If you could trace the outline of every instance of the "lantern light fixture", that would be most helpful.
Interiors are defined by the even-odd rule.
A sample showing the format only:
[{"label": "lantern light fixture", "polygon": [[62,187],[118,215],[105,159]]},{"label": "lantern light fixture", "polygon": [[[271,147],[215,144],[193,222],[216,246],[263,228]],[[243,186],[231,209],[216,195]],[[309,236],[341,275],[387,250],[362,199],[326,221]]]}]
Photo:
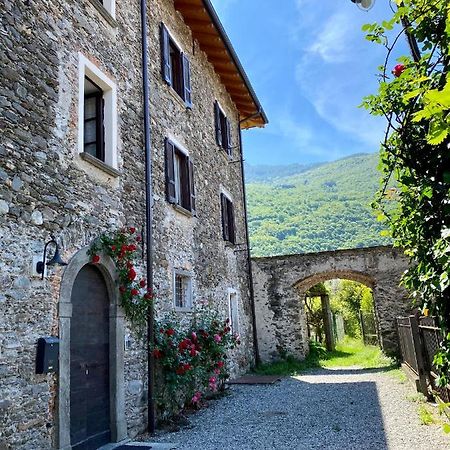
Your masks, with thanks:
[{"label": "lantern light fixture", "polygon": [[[44,247],[43,257],[42,261],[37,262],[36,267],[36,272],[41,275],[41,279],[44,279],[45,270],[45,266],[51,267],[52,266],[67,266],[67,263],[62,260],[59,249],[59,246],[54,236],[51,236],[51,240],[46,243]],[[47,262],[46,261],[47,253],[47,249],[50,244],[53,244],[55,247],[55,251],[52,258]]]}]

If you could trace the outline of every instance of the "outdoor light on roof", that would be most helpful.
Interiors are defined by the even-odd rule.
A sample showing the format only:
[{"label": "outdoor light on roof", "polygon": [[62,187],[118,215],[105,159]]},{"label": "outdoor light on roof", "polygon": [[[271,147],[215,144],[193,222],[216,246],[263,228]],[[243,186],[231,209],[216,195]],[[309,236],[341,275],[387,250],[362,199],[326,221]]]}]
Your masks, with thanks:
[{"label": "outdoor light on roof", "polygon": [[350,0],[354,3],[361,9],[365,11],[367,11],[371,9],[374,5],[375,4],[375,0]]}]

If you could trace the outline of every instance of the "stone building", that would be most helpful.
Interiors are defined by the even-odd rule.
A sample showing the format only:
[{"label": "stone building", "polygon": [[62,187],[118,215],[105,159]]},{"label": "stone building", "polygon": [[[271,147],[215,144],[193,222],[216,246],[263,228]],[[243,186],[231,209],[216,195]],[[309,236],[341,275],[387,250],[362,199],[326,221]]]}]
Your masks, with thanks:
[{"label": "stone building", "polygon": [[[119,305],[115,266],[105,257],[94,267],[86,250],[100,234],[129,225],[145,230],[145,200],[142,49],[140,3],[132,0],[5,0],[1,1],[0,157],[0,449],[92,449],[104,442],[117,442],[146,428],[146,405],[147,353],[130,328]],[[235,372],[246,370],[253,361],[252,310],[242,166],[240,130],[264,125],[268,121],[209,0],[149,0],[146,12],[152,157],[154,286],[159,308],[183,314],[199,301],[211,301],[222,315],[237,314],[242,344],[232,358]],[[59,373],[35,374],[36,341],[45,336],[60,337]],[[68,267],[48,268],[43,280],[35,267],[51,234],[55,237]],[[97,404],[88,406],[82,401],[90,397],[86,387],[90,376],[99,383]],[[96,349],[82,347],[88,333],[104,337]],[[102,346],[104,367],[96,368],[90,359]],[[101,430],[89,428],[93,417],[105,427]],[[146,272],[144,255],[138,269]]]}]

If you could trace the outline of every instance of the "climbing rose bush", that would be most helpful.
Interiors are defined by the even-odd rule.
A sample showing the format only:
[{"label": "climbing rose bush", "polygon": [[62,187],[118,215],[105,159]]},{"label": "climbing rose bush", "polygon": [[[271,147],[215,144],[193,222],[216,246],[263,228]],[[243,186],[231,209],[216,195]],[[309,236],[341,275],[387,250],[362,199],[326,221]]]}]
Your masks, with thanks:
[{"label": "climbing rose bush", "polygon": [[156,405],[159,417],[167,419],[178,414],[187,406],[200,407],[204,397],[223,390],[224,382],[229,378],[227,353],[240,343],[239,336],[231,334],[229,319],[223,320],[219,319],[216,313],[203,309],[195,313],[191,322],[183,324],[175,316],[155,321],[155,341],[152,345],[152,350],[156,363]]},{"label": "climbing rose bush", "polygon": [[144,278],[138,278],[138,274],[135,267],[135,260],[137,256],[138,246],[142,240],[141,236],[137,233],[135,227],[130,227],[108,234],[104,234],[99,237],[90,248],[89,253],[93,264],[98,264],[101,262],[102,254],[111,257],[115,264],[118,272],[118,279],[121,305],[128,319],[136,326],[143,328],[146,322],[148,308],[153,299],[153,293],[151,287],[147,287],[147,280]]}]

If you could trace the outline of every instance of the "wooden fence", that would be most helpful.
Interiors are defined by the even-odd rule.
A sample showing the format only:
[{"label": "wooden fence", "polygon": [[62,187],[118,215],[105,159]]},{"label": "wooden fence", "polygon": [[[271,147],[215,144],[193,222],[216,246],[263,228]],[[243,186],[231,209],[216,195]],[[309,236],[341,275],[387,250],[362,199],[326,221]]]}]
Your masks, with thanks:
[{"label": "wooden fence", "polygon": [[442,339],[440,331],[433,317],[422,317],[418,315],[412,315],[407,317],[401,317],[397,319],[398,331],[401,352],[402,356],[403,366],[414,375],[418,391],[429,397],[437,395],[446,403],[450,402],[450,386],[443,388],[437,387],[435,381],[438,376],[438,372],[433,363],[434,356],[439,347]]}]

